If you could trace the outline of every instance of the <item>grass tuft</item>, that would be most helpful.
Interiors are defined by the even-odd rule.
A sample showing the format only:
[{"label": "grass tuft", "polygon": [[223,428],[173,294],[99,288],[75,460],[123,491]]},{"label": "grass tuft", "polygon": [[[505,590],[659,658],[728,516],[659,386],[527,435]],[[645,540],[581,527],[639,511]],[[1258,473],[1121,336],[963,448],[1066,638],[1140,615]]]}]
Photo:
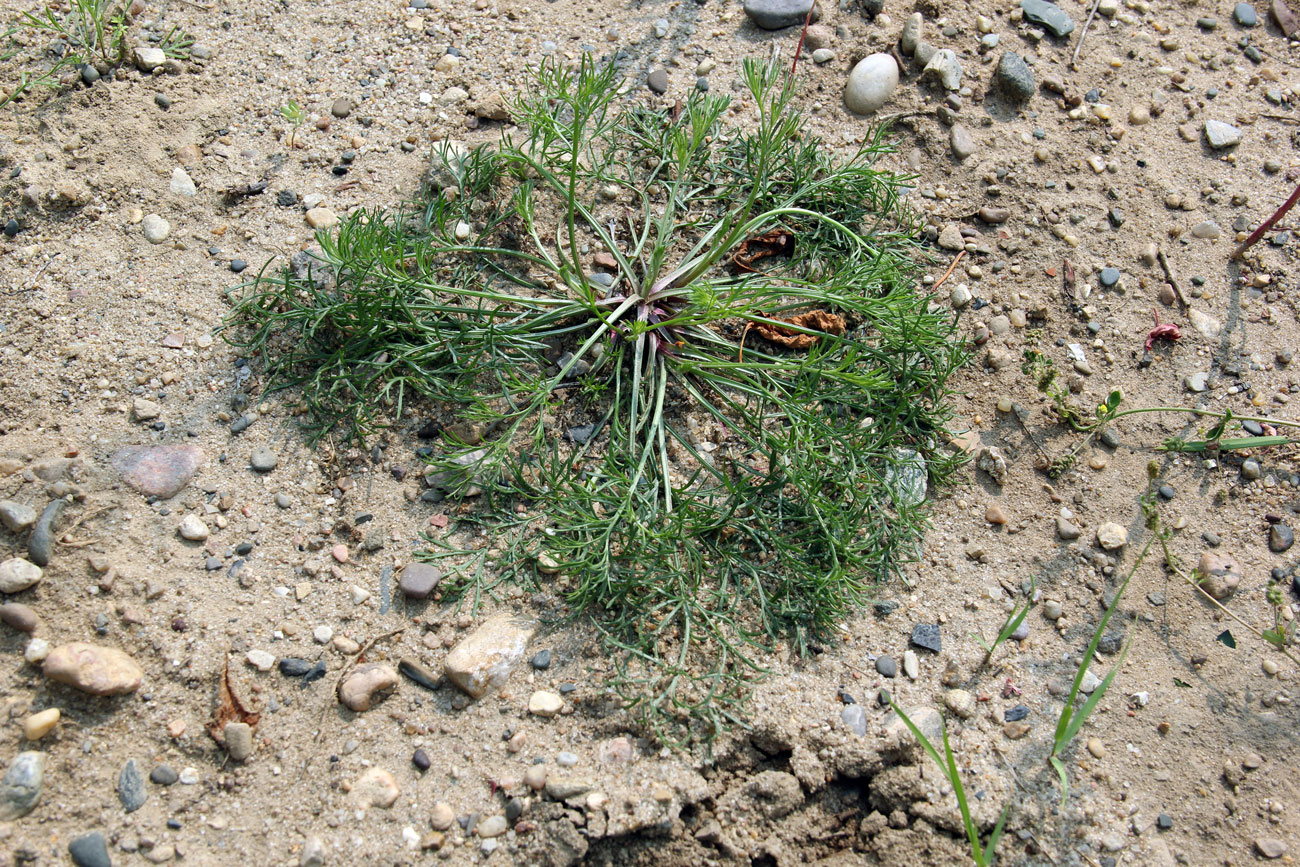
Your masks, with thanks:
[{"label": "grass tuft", "polygon": [[[320,254],[297,268],[265,269],[236,298],[227,339],[262,360],[277,388],[298,388],[314,434],[363,438],[429,403],[475,427],[481,436],[447,436],[425,472],[428,483],[454,497],[476,497],[424,556],[455,572],[451,587],[476,602],[505,579],[552,586],[598,627],[610,652],[610,687],[665,742],[712,734],[738,719],[750,682],[764,674],[756,654],[784,640],[799,651],[868,599],[873,586],[916,555],[926,521],[915,475],[941,485],[961,460],[944,450],[949,375],[967,358],[950,314],[915,292],[915,221],[903,202],[900,178],[877,166],[890,149],[881,130],[842,162],[802,129],[793,81],[771,64],[745,62],[744,79],[757,119],[745,129],[724,127],[728,97],[698,93],[671,112],[622,98],[616,72],[585,57],[575,69],[545,62],[510,111],[518,126],[494,148],[439,145],[426,199],[397,210],[359,210],[319,238]],[[593,251],[608,252],[613,268],[599,272],[590,263]]]}]

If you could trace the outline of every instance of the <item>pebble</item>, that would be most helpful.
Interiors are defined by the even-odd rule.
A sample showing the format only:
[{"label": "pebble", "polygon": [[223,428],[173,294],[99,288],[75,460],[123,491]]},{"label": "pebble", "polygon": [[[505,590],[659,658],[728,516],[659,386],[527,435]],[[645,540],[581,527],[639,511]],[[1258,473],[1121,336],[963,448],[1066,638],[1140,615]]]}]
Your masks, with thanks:
[{"label": "pebble", "polygon": [[108,852],[106,840],[101,832],[95,831],[77,837],[71,840],[68,845],[69,856],[76,867],[111,867],[111,859]]},{"label": "pebble", "polygon": [[305,216],[306,223],[312,228],[318,230],[323,230],[331,228],[338,224],[339,219],[336,213],[327,207],[317,206],[306,211]]},{"label": "pebble", "polygon": [[958,91],[961,87],[962,75],[963,71],[955,53],[949,49],[941,49],[934,54],[927,63],[922,71],[922,79],[937,80],[947,91]]},{"label": "pebble", "polygon": [[368,710],[396,687],[398,678],[397,674],[390,666],[380,663],[367,663],[359,666],[349,673],[339,685],[338,694],[341,703],[354,712],[363,712]]},{"label": "pebble", "polygon": [[131,813],[143,806],[147,799],[148,794],[144,784],[144,780],[135,759],[130,759],[123,766],[119,774],[117,785],[117,794],[125,812]]},{"label": "pebble", "polygon": [[253,450],[250,456],[250,465],[254,471],[261,473],[268,473],[274,470],[278,465],[278,456],[272,449],[265,447],[260,447]]},{"label": "pebble", "polygon": [[325,863],[326,852],[324,843],[319,837],[313,836],[305,840],[299,856],[299,867],[322,867]]},{"label": "pebble", "polygon": [[443,576],[441,570],[430,564],[418,562],[411,562],[404,567],[399,582],[399,589],[409,599],[422,600],[428,598],[439,584]]},{"label": "pebble", "polygon": [[1276,661],[1272,659],[1264,659],[1261,664],[1261,667],[1265,674],[1270,676],[1274,676],[1278,674],[1280,667]]},{"label": "pebble", "polygon": [[988,523],[996,525],[1003,525],[1007,523],[1007,518],[1000,508],[995,504],[990,506],[986,509],[985,518]]},{"label": "pebble", "polygon": [[861,706],[857,704],[852,704],[844,707],[841,711],[841,719],[849,728],[853,733],[859,736],[865,735],[867,728],[867,721],[865,712]]},{"label": "pebble", "polygon": [[206,459],[204,451],[196,445],[162,445],[158,446],[130,446],[119,450],[112,455],[111,464],[127,484],[146,496],[168,499],[180,492],[192,479]]},{"label": "pebble", "polygon": [[313,631],[313,640],[318,644],[328,644],[334,637],[332,628],[327,625],[319,625]]},{"label": "pebble", "polygon": [[179,776],[175,770],[167,765],[163,764],[156,767],[151,771],[149,779],[155,784],[163,786],[170,786],[178,782]]},{"label": "pebble", "polygon": [[1090,696],[1100,685],[1103,680],[1090,669],[1085,674],[1080,683],[1080,691]]},{"label": "pebble", "polygon": [[528,712],[534,715],[545,718],[554,717],[563,708],[564,700],[559,694],[544,690],[533,692],[528,701]]},{"label": "pebble", "polygon": [[0,821],[8,821],[22,817],[33,810],[41,796],[46,759],[45,753],[33,751],[19,752],[10,764],[4,776],[0,780]]},{"label": "pebble", "polygon": [[11,594],[20,592],[34,586],[40,582],[43,576],[42,568],[22,558],[12,558],[0,563],[0,593]]},{"label": "pebble", "polygon": [[228,722],[223,730],[225,749],[232,760],[242,763],[252,756],[255,746],[252,727],[245,722]]},{"label": "pebble", "polygon": [[906,676],[912,680],[916,680],[919,675],[919,659],[917,655],[914,651],[908,650],[903,653],[903,669]]},{"label": "pebble", "polygon": [[133,49],[133,59],[137,67],[144,72],[152,72],[166,63],[166,53],[160,48],[149,46],[138,46]]},{"label": "pebble", "polygon": [[431,766],[431,760],[427,752],[422,748],[417,748],[412,755],[412,762],[415,767],[422,772],[427,771]]},{"label": "pebble", "polygon": [[41,665],[50,653],[49,642],[42,638],[33,638],[28,643],[24,651],[24,659],[32,665]]},{"label": "pebble", "polygon": [[1256,480],[1260,478],[1262,474],[1262,468],[1257,460],[1252,458],[1244,461],[1241,467],[1241,475],[1247,480]]},{"label": "pebble", "polygon": [[170,233],[170,225],[168,221],[155,214],[148,214],[141,221],[142,234],[149,243],[157,245],[163,243]]},{"label": "pebble", "polygon": [[975,715],[977,708],[977,701],[975,696],[968,691],[961,689],[950,689],[945,693],[944,702],[946,707],[961,719],[970,719]]},{"label": "pebble", "polygon": [[58,723],[61,717],[61,712],[59,708],[48,708],[39,712],[30,715],[24,719],[23,724],[24,737],[28,740],[34,741],[42,738],[52,730]]},{"label": "pebble", "polygon": [[921,12],[914,12],[909,17],[904,25],[899,44],[901,52],[906,56],[912,56],[921,40],[923,34],[924,18]]},{"label": "pebble", "polygon": [[1263,858],[1273,860],[1282,858],[1286,852],[1286,844],[1282,839],[1262,837],[1254,839],[1254,847]]},{"label": "pebble", "polygon": [[1075,24],[1068,14],[1055,5],[1044,0],[1021,0],[1021,6],[1025,19],[1030,22],[1045,27],[1053,36],[1063,37],[1075,30]]},{"label": "pebble", "polygon": [[1119,280],[1121,276],[1119,270],[1112,267],[1107,267],[1102,269],[1099,275],[1099,281],[1103,287],[1110,287],[1115,285]]},{"label": "pebble", "polygon": [[1030,714],[1030,709],[1026,706],[1022,704],[1017,705],[1004,711],[1004,722],[1016,722],[1027,718]]},{"label": "pebble", "polygon": [[812,51],[812,58],[814,63],[821,65],[829,62],[835,59],[836,55],[834,50],[827,48],[820,48]]},{"label": "pebble", "polygon": [[230,271],[236,274],[242,273],[247,267],[247,263],[241,259],[236,258],[229,261],[229,267],[228,265]]},{"label": "pebble", "polygon": [[1184,385],[1187,390],[1194,393],[1202,393],[1206,391],[1208,387],[1208,373],[1204,372],[1197,372],[1184,377]]},{"label": "pebble", "polygon": [[10,500],[0,501],[0,520],[9,531],[16,533],[22,532],[34,525],[37,519],[37,512],[32,506]]},{"label": "pebble", "polygon": [[[449,829],[455,821],[455,815],[451,806],[443,801],[438,801],[433,807],[430,814],[430,824],[434,830],[445,831]],[[539,790],[541,785],[532,787]],[[527,782],[527,774],[525,774],[525,782]]]},{"label": "pebble", "polygon": [[657,67],[650,72],[647,77],[647,86],[653,93],[662,94],[667,91],[669,84],[667,72],[663,67]]},{"label": "pebble", "polygon": [[976,149],[974,138],[970,131],[962,123],[956,123],[950,128],[950,145],[953,156],[960,161],[964,160],[972,155]]},{"label": "pebble", "polygon": [[1043,610],[1043,614],[1045,618],[1052,621],[1056,621],[1062,616],[1063,610],[1061,602],[1054,600],[1049,600],[1044,603]]},{"label": "pebble", "polygon": [[878,657],[875,663],[876,670],[883,676],[891,679],[896,677],[898,668],[897,663],[892,656],[886,654]]},{"label": "pebble", "polygon": [[480,838],[493,838],[498,837],[505,833],[508,829],[508,824],[504,815],[494,815],[485,819],[478,824],[475,829],[477,834]]},{"label": "pebble", "polygon": [[1243,2],[1235,5],[1233,11],[1233,17],[1238,25],[1249,28],[1257,25],[1257,14],[1251,5]]},{"label": "pebble", "polygon": [[[743,6],[744,12],[756,26],[763,29],[772,30],[803,24],[814,5],[814,0],[745,0]],[[815,11],[811,19],[815,21],[818,17]]]},{"label": "pebble", "polygon": [[1097,539],[1100,546],[1105,550],[1112,551],[1123,547],[1128,542],[1128,532],[1126,528],[1113,522],[1107,522],[1100,525],[1097,530]]},{"label": "pebble", "polygon": [[348,562],[350,555],[348,547],[341,543],[331,546],[331,555],[335,561],[341,564]]},{"label": "pebble", "polygon": [[1196,571],[1200,579],[1200,587],[1215,599],[1221,601],[1232,595],[1240,585],[1243,575],[1240,564],[1232,555],[1215,551],[1206,551],[1201,554]]},{"label": "pebble", "polygon": [[279,660],[279,670],[282,675],[288,677],[301,677],[307,674],[312,669],[313,665],[310,661],[304,659],[291,657],[284,657]]},{"label": "pebble", "polygon": [[43,673],[48,678],[92,695],[109,696],[131,693],[139,688],[143,673],[140,667],[124,651],[78,642],[56,647],[44,660]]},{"label": "pebble", "polygon": [[848,78],[844,91],[844,101],[849,110],[857,114],[870,114],[884,106],[897,87],[899,80],[899,67],[891,55],[878,53],[869,55],[855,65]]},{"label": "pebble", "polygon": [[913,645],[939,654],[942,649],[940,626],[936,624],[929,624],[921,623],[915,625],[910,637],[910,641]]},{"label": "pebble", "polygon": [[502,614],[490,618],[463,639],[447,654],[444,665],[447,678],[472,698],[480,698],[490,690],[504,685],[512,669],[522,658],[537,626],[533,621],[520,619],[508,614]]},{"label": "pebble", "polygon": [[399,673],[423,688],[431,690],[437,690],[441,687],[437,676],[429,669],[416,659],[409,657],[403,657],[399,660],[398,669]]},{"label": "pebble", "polygon": [[352,785],[348,798],[355,808],[364,809],[375,807],[386,809],[392,806],[400,794],[400,789],[395,779],[391,773],[380,767],[371,767],[364,772]]},{"label": "pebble", "polygon": [[197,189],[195,183],[185,169],[177,166],[173,171],[169,186],[170,190],[173,194],[191,197],[197,195]]},{"label": "pebble", "polygon": [[210,534],[209,528],[197,515],[189,514],[179,523],[178,532],[183,539],[198,542],[206,540]]},{"label": "pebble", "polygon": [[1221,230],[1215,221],[1207,220],[1196,224],[1192,227],[1191,233],[1195,238],[1213,240],[1218,239],[1221,235]]},{"label": "pebble", "polygon": [[196,768],[187,767],[182,769],[178,777],[179,782],[183,785],[195,785],[202,779]]},{"label": "pebble", "polygon": [[1081,529],[1064,517],[1058,517],[1056,520],[1058,537],[1064,541],[1072,541],[1078,539],[1082,534]]},{"label": "pebble", "polygon": [[1204,131],[1208,144],[1215,149],[1224,149],[1237,145],[1242,141],[1243,135],[1239,129],[1229,124],[1216,120],[1205,120]]},{"label": "pebble", "polygon": [[1011,213],[1008,208],[988,206],[984,206],[979,209],[977,215],[980,220],[991,225],[997,225],[1006,222],[1010,217]]},{"label": "pebble", "polygon": [[1282,553],[1291,548],[1294,543],[1294,530],[1285,523],[1276,523],[1271,526],[1269,536],[1269,549],[1275,553]]},{"label": "pebble", "polygon": [[1016,101],[1022,102],[1032,98],[1036,88],[1034,77],[1028,65],[1020,55],[1014,52],[1004,52],[1001,56],[995,74],[995,80],[1005,94]]}]

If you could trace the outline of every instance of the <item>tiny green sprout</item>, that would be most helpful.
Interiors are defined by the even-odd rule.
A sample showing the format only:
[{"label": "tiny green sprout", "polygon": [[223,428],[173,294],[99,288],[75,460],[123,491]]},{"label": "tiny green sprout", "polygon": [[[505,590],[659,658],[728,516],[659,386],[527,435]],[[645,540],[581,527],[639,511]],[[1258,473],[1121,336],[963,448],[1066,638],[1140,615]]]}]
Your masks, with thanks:
[{"label": "tiny green sprout", "polygon": [[306,110],[294,100],[291,99],[288,104],[280,108],[280,113],[291,125],[291,131],[288,145],[291,150],[296,146],[296,135],[299,128],[305,123],[307,115]]}]

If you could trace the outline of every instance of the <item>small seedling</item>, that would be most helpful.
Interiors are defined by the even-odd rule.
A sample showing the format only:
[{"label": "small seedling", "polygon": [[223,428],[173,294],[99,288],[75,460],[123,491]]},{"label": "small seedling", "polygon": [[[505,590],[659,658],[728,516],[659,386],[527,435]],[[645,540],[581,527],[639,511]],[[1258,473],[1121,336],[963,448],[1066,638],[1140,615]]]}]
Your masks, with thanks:
[{"label": "small seedling", "polygon": [[296,135],[299,129],[305,122],[307,118],[307,111],[293,99],[280,109],[280,114],[291,124],[291,128],[288,145],[291,150],[296,147]]},{"label": "small seedling", "polygon": [[1036,583],[1035,579],[1026,595],[1023,604],[1016,604],[1008,614],[1000,630],[991,644],[987,642],[977,634],[973,636],[976,640],[985,650],[985,655],[981,663],[980,668],[988,666],[997,647],[1011,636],[1022,624],[1035,603]]},{"label": "small seedling", "polygon": [[896,713],[914,735],[926,753],[935,763],[948,780],[953,789],[971,849],[972,862],[979,867],[985,867],[994,863],[995,851],[1002,834],[1011,804],[1007,803],[986,842],[982,842],[977,824],[972,814],[961,777],[961,773],[951,749],[945,723],[940,722],[944,752],[942,756],[931,742],[899,707],[890,699],[891,710]]}]

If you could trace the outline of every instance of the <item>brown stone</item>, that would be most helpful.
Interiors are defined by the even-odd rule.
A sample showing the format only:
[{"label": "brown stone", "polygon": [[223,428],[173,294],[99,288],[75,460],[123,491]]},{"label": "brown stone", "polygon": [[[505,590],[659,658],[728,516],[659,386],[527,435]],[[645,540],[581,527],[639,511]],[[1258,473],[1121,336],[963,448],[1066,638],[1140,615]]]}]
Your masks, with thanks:
[{"label": "brown stone", "polygon": [[165,499],[173,497],[187,485],[205,460],[205,455],[202,449],[194,445],[166,445],[162,446],[131,446],[121,449],[112,456],[111,463],[129,485],[145,495]]},{"label": "brown stone", "polygon": [[427,599],[438,585],[443,576],[440,570],[431,564],[417,562],[413,562],[404,567],[399,583],[399,587],[404,595],[408,598],[419,600]]},{"label": "brown stone", "polygon": [[383,699],[397,685],[397,674],[390,666],[377,663],[358,665],[340,684],[338,690],[339,699],[346,707],[356,712],[364,712]]},{"label": "brown stone", "polygon": [[74,642],[53,649],[44,661],[43,672],[47,678],[73,687],[90,695],[111,696],[132,693],[139,688],[143,673],[139,665],[124,652],[113,648],[100,647],[82,642]]},{"label": "brown stone", "polygon": [[25,633],[33,633],[39,628],[41,620],[33,609],[24,604],[11,602],[0,605],[0,621],[16,630]]}]

